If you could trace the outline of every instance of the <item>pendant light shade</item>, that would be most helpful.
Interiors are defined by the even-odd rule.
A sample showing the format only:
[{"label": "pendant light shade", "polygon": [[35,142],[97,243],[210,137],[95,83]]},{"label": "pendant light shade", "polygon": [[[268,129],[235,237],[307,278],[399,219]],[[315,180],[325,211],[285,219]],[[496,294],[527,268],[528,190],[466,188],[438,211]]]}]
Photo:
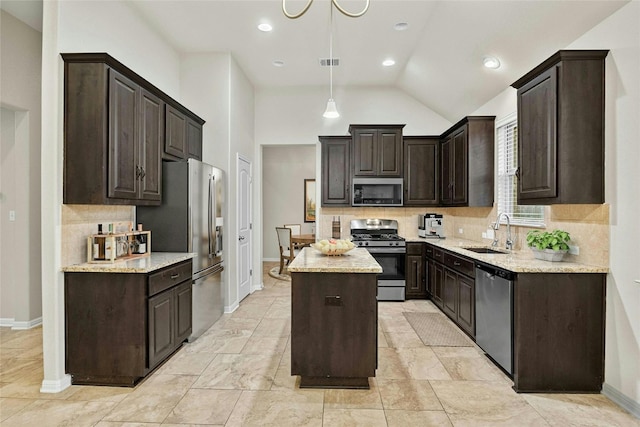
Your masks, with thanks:
[{"label": "pendant light shade", "polygon": [[328,118],[336,118],[340,116],[339,112],[337,110],[335,101],[331,98],[327,101],[327,106],[325,112],[323,113],[323,117]]}]

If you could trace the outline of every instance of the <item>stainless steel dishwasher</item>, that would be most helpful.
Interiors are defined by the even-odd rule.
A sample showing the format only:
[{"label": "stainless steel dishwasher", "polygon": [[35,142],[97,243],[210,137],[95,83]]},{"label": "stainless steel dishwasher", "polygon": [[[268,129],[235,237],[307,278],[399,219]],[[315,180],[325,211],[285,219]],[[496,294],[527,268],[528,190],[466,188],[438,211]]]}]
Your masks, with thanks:
[{"label": "stainless steel dishwasher", "polygon": [[492,266],[476,263],[475,287],[476,311],[476,343],[497,363],[507,372],[511,375],[513,374],[513,286],[515,274]]}]

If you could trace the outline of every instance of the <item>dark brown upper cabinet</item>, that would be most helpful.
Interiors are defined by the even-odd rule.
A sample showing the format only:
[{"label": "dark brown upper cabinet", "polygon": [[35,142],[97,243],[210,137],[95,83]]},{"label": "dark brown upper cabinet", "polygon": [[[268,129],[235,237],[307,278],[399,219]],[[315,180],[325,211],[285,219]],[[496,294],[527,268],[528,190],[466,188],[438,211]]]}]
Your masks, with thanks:
[{"label": "dark brown upper cabinet", "polygon": [[178,109],[168,105],[166,107],[166,134],[163,157],[168,160],[194,158],[201,160],[202,154],[202,125]]},{"label": "dark brown upper cabinet", "polygon": [[190,119],[202,126],[203,121],[160,90],[121,63],[105,53],[63,53],[64,64],[64,169],[63,200],[65,204],[93,204],[152,205],[159,204],[161,199],[161,158],[165,141],[165,104],[181,110]]},{"label": "dark brown upper cabinet", "polygon": [[351,136],[319,136],[321,144],[321,206],[351,206],[350,193],[351,180],[350,159],[350,150],[352,142]]},{"label": "dark brown upper cabinet", "polygon": [[440,156],[440,201],[442,206],[460,206],[489,207],[493,206],[494,196],[494,126],[495,116],[467,116],[441,135]]},{"label": "dark brown upper cabinet", "polygon": [[404,160],[404,205],[409,206],[436,206],[439,202],[439,147],[440,145],[438,136],[403,136],[404,150],[403,149]]},{"label": "dark brown upper cabinet", "polygon": [[403,162],[402,129],[405,125],[350,125],[349,131],[353,139],[353,177],[372,177],[376,176],[387,177],[403,177]]},{"label": "dark brown upper cabinet", "polygon": [[605,60],[608,50],[564,50],[556,53],[513,84],[517,91],[518,125],[518,204],[604,204],[604,90]]}]

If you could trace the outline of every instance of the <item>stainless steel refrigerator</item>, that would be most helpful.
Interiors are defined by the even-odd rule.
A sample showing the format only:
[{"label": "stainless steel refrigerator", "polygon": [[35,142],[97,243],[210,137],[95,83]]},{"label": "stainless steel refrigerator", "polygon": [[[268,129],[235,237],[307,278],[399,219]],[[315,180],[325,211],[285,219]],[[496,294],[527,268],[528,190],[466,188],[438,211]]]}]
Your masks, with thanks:
[{"label": "stainless steel refrigerator", "polygon": [[224,171],[194,159],[188,161],[172,162],[163,162],[162,177],[162,206],[153,206],[137,207],[137,222],[142,223],[144,228],[152,231],[152,252],[192,252],[196,254],[193,260],[193,319],[192,334],[188,341],[193,341],[218,320],[223,312],[224,302],[222,281],[223,261],[223,237]]}]

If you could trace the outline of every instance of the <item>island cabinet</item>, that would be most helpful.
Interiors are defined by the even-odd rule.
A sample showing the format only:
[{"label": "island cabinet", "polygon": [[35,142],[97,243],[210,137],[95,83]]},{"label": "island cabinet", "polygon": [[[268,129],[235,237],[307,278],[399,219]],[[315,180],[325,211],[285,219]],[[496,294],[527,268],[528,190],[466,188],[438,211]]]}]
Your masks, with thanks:
[{"label": "island cabinet", "polygon": [[440,201],[442,206],[492,207],[494,199],[494,127],[495,116],[467,116],[441,135],[440,156]]},{"label": "island cabinet", "polygon": [[404,197],[403,202],[405,206],[437,206],[439,202],[439,138],[426,136],[403,136],[404,150]]},{"label": "island cabinet", "polygon": [[147,273],[123,273],[91,271],[65,271],[65,314],[66,372],[71,375],[73,384],[113,385],[133,386],[181,346],[192,332],[192,260],[187,260]]},{"label": "island cabinet", "polygon": [[90,204],[159,205],[161,201],[161,162],[166,135],[165,108],[178,109],[201,127],[204,121],[199,118],[137,74],[107,54],[103,53],[63,53],[64,67],[64,156],[63,201],[67,204]]},{"label": "island cabinet", "polygon": [[511,85],[517,90],[518,126],[518,204],[604,204],[604,83],[606,50],[561,50]]},{"label": "island cabinet", "polygon": [[351,206],[350,194],[351,178],[351,144],[352,138],[349,136],[321,136],[319,138],[321,145],[321,202],[322,206]]},{"label": "island cabinet", "polygon": [[405,125],[349,125],[349,131],[353,138],[353,177],[403,177],[403,147],[402,130]]},{"label": "island cabinet", "polygon": [[406,268],[405,266],[406,286],[405,295],[407,299],[420,298],[427,298],[427,270],[428,270],[424,254],[425,244],[421,242],[407,242],[406,247]]},{"label": "island cabinet", "polygon": [[597,392],[601,390],[604,379],[605,307],[606,274],[597,273],[518,273],[514,286],[514,316],[513,325],[514,347],[514,389],[519,392]]},{"label": "island cabinet", "polygon": [[358,248],[352,250],[345,256],[327,257],[310,248],[305,248],[288,267],[292,277],[291,293],[292,299],[291,339],[291,375],[300,375],[300,387],[341,388],[369,388],[368,377],[374,377],[377,366],[377,274],[383,271],[366,249]]}]

